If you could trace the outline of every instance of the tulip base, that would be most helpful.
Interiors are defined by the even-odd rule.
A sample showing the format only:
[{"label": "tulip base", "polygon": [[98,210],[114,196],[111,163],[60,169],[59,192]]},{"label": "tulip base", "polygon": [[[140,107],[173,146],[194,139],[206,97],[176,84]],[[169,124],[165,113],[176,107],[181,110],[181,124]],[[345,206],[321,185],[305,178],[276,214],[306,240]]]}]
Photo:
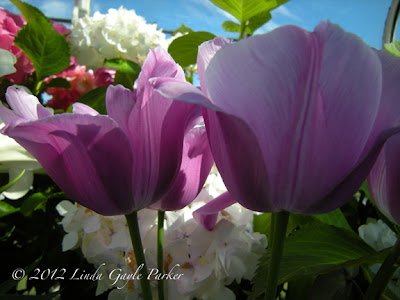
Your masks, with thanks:
[{"label": "tulip base", "polygon": [[382,265],[378,272],[374,278],[371,284],[368,288],[366,293],[363,299],[366,300],[371,300],[380,299],[380,297],[388,283],[391,278],[398,267],[397,262],[400,256],[400,239],[398,239],[396,243],[391,250]]},{"label": "tulip base", "polygon": [[139,228],[138,223],[137,211],[125,216],[127,221],[128,226],[134,252],[136,260],[137,267],[141,267],[139,271],[140,277],[140,282],[142,291],[143,299],[146,300],[152,300],[152,294],[151,289],[150,282],[148,278],[148,271],[143,250]]},{"label": "tulip base", "polygon": [[271,220],[272,235],[271,246],[271,258],[269,264],[265,294],[265,300],[274,300],[276,297],[278,279],[280,266],[286,233],[287,223],[288,225],[289,214],[288,212],[282,211],[283,212],[273,213],[273,216]]}]

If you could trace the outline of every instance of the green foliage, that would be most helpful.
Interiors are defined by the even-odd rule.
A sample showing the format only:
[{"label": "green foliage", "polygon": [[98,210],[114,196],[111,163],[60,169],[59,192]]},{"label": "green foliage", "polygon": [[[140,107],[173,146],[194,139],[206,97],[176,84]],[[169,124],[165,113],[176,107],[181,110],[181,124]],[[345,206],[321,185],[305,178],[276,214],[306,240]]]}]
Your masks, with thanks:
[{"label": "green foliage", "polygon": [[107,67],[116,69],[118,71],[125,73],[138,75],[140,73],[141,69],[140,65],[130,60],[119,58],[115,58],[117,59],[113,59],[105,60],[105,64]]},{"label": "green foliage", "polygon": [[85,104],[91,107],[97,111],[101,114],[107,114],[105,100],[106,93],[108,86],[101,86],[87,93],[76,101],[80,102]]},{"label": "green foliage", "polygon": [[235,32],[241,32],[241,38],[243,33],[253,34],[255,30],[262,26],[264,24],[271,19],[270,11],[285,3],[290,0],[219,0],[218,0],[209,0],[217,6],[234,16],[239,22],[239,24],[231,21],[227,21],[222,24],[223,28],[228,31]]},{"label": "green foliage", "polygon": [[0,201],[0,218],[1,218],[10,214],[12,214],[19,211],[19,208],[16,208],[10,204],[4,201]]},{"label": "green foliage", "polygon": [[40,17],[45,17],[45,16],[40,10],[33,6],[29,5],[29,4],[22,1],[16,0],[10,0],[10,2],[14,4],[19,10],[28,22],[33,19]]},{"label": "green foliage", "polygon": [[135,81],[138,77],[141,70],[140,65],[132,61],[125,59],[119,58],[114,59],[105,60],[105,65],[108,67],[113,68],[117,71],[115,75],[114,82],[116,84],[120,84],[129,89],[133,91],[133,86]]},{"label": "green foliage", "polygon": [[396,56],[400,57],[400,40],[396,41],[398,42],[388,43],[384,44],[384,48],[390,53],[391,53]]},{"label": "green foliage", "polygon": [[184,23],[182,23],[182,25],[174,31],[173,31],[171,35],[173,36],[174,35],[178,33],[182,33],[182,34],[186,33],[190,33],[194,31],[190,28],[184,25]]},{"label": "green foliage", "polygon": [[42,193],[34,193],[27,199],[23,201],[20,212],[26,217],[30,217],[33,213],[33,212],[37,210],[42,210],[44,213],[46,210],[46,204],[48,199],[47,196]]},{"label": "green foliage", "polygon": [[[377,252],[368,245],[355,234],[351,231],[321,223],[314,223],[304,226],[296,231],[287,238],[285,242],[279,276],[279,283],[289,282],[303,277],[322,274],[352,266],[356,266],[364,263],[368,264],[381,263],[387,255],[387,251]],[[268,248],[260,260],[259,267],[253,280],[254,285],[253,290],[252,299],[263,293],[265,288],[265,280],[268,270],[269,261],[271,257],[271,252]]]},{"label": "green foliage", "polygon": [[29,20],[27,24],[19,31],[14,41],[17,46],[22,49],[32,62],[36,72],[36,76],[38,81],[48,76],[58,73],[68,67],[70,63],[70,51],[67,43],[64,37],[55,31],[50,21],[44,17],[40,16]]},{"label": "green foliage", "polygon": [[183,68],[196,63],[198,50],[198,46],[204,42],[215,38],[215,35],[208,32],[193,32],[186,35],[180,37],[174,40],[169,46],[168,51],[177,63],[181,65]]},{"label": "green foliage", "polygon": [[[347,222],[347,221],[340,209],[338,209],[331,212],[323,214],[310,216],[294,214],[290,214],[286,234],[288,235],[297,229],[298,229],[305,225],[313,223],[317,223],[321,222],[326,224],[335,226],[339,228],[349,229],[350,231],[351,228]],[[270,213],[265,213],[260,215],[254,215],[253,220],[254,231],[259,232],[266,235],[267,237],[270,236],[271,216],[273,215]]]}]

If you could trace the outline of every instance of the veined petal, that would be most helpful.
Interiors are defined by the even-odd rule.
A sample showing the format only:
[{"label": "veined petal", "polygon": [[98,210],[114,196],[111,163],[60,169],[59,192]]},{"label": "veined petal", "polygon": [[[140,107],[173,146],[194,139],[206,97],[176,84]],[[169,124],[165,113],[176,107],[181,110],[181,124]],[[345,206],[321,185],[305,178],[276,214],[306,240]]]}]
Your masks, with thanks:
[{"label": "veined petal", "polygon": [[66,114],[31,122],[27,122],[14,127],[7,127],[4,133],[13,138],[35,157],[58,186],[75,201],[103,215],[115,215],[131,213],[136,207],[132,195],[132,156],[128,139],[115,122],[105,116],[96,116],[73,114]]},{"label": "veined petal", "polygon": [[204,127],[193,128],[185,137],[183,148],[182,161],[179,174],[178,174],[172,187],[166,195],[159,201],[153,204],[150,208],[166,211],[177,210],[181,209],[191,203],[200,192],[205,182],[214,162],[208,142],[206,131]]},{"label": "veined petal", "polygon": [[[269,178],[269,194],[263,196],[272,200],[274,210],[285,210],[302,213],[316,201],[321,199],[349,174],[361,158],[371,132],[380,104],[382,68],[378,56],[356,36],[345,32],[337,26],[329,23],[322,23],[311,33],[294,26],[281,27],[265,35],[252,37],[234,44],[224,46],[214,57],[206,70],[205,79],[208,94],[215,106],[223,108],[225,113],[233,115],[242,120],[254,134],[262,153]],[[215,160],[223,178],[228,171],[229,162],[222,168],[220,161],[226,160],[221,152],[220,156],[214,153]],[[247,137],[237,135],[235,143],[241,145],[248,145],[244,141]],[[217,138],[210,137],[212,151],[218,148]],[[247,205],[248,199],[234,196],[243,206],[253,209]],[[241,172],[236,182],[247,179],[248,172]],[[237,159],[246,160],[254,160],[236,153]],[[234,147],[231,141],[230,147],[232,152],[241,147]],[[340,203],[336,203],[337,207],[347,200],[345,199]]]}]

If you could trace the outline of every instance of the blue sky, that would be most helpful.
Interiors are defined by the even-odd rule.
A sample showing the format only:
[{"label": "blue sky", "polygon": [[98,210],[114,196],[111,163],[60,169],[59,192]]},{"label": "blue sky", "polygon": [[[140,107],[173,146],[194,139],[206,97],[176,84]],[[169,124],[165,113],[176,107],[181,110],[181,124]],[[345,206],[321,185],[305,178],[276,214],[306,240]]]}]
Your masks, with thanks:
[{"label": "blue sky", "polygon": [[[357,34],[367,43],[376,48],[382,48],[382,37],[384,25],[391,0],[292,0],[272,12],[272,19],[257,32],[260,33],[267,32],[280,25],[294,24],[312,31],[319,21],[328,19],[332,22],[338,24],[348,31]],[[129,9],[135,9],[136,13],[142,16],[150,23],[157,23],[159,28],[173,30],[179,27],[182,23],[196,31],[208,31],[220,36],[235,37],[237,35],[223,31],[221,26],[223,22],[234,18],[215,6],[208,0],[117,0],[110,1],[106,0],[92,0],[92,13],[97,10],[105,14],[109,8],[117,8],[123,6]],[[27,2],[39,8],[49,17],[71,18],[74,0],[28,0]],[[19,13],[8,0],[0,0],[0,5],[16,13]]]}]

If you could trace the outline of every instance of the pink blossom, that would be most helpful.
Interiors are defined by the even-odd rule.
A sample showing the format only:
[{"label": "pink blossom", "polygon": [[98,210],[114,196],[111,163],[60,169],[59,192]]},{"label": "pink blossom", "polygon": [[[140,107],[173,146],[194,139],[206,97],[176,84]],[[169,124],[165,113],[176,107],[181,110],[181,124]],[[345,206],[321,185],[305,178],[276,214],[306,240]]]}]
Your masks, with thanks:
[{"label": "pink blossom", "polygon": [[54,78],[64,78],[69,82],[71,86],[69,89],[63,88],[48,88],[46,92],[54,97],[48,102],[48,105],[55,109],[63,109],[65,112],[71,104],[88,92],[98,87],[112,84],[116,70],[101,68],[94,72],[91,69],[87,70],[85,66],[79,65],[74,57],[71,57],[71,66],[54,76],[48,77],[44,82],[49,83]]},{"label": "pink blossom", "polygon": [[[22,15],[16,15],[3,8],[0,7],[0,48],[7,50],[11,52],[16,56],[17,60],[15,67],[17,72],[4,77],[12,83],[17,84],[22,84],[26,83],[30,75],[34,72],[34,68],[32,63],[23,51],[14,44],[14,39],[20,29],[27,23],[25,19]],[[53,26],[56,32],[60,34],[65,34],[70,31],[63,25],[52,21]]]}]

